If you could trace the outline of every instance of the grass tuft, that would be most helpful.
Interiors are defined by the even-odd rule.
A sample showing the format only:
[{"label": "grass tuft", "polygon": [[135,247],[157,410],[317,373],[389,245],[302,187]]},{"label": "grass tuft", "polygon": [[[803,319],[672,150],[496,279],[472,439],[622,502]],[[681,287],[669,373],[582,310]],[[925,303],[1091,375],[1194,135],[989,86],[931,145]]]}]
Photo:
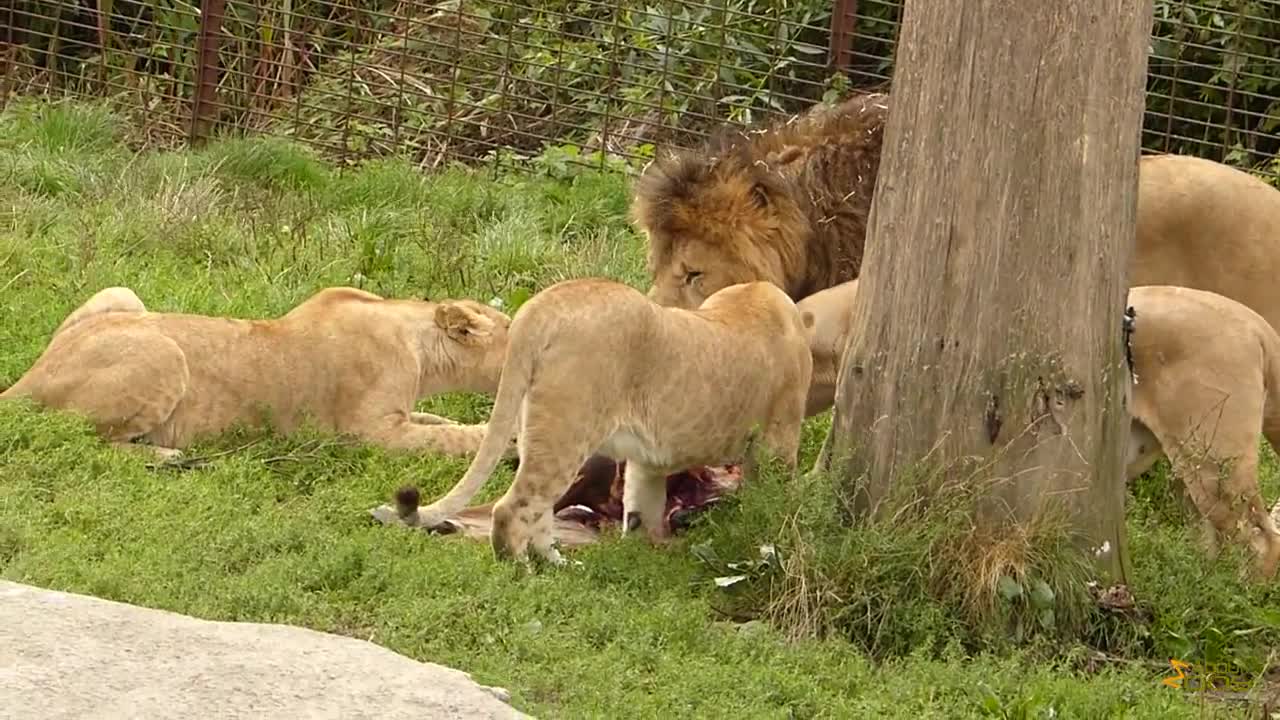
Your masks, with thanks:
[{"label": "grass tuft", "polygon": [[122,124],[118,116],[111,112],[106,105],[67,101],[53,102],[20,99],[6,106],[0,125],[3,134],[0,145],[7,148],[29,146],[36,150],[54,154],[74,156],[83,153],[100,153],[116,150],[123,139]]},{"label": "grass tuft", "polygon": [[308,147],[281,138],[266,136],[247,138],[228,138],[208,146],[202,154],[202,158],[219,178],[228,184],[272,190],[315,191],[323,189],[329,181],[331,172]]}]

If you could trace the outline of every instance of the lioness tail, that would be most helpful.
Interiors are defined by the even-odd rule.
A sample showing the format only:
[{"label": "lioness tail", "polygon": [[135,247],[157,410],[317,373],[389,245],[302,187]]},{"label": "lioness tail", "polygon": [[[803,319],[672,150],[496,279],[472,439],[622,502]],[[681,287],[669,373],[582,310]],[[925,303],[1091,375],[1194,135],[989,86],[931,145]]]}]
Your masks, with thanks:
[{"label": "lioness tail", "polygon": [[440,522],[462,510],[489,477],[506,452],[511,439],[517,432],[521,406],[532,376],[533,355],[523,351],[514,342],[508,351],[508,364],[502,371],[491,416],[483,439],[477,452],[463,477],[444,497],[419,511]]}]

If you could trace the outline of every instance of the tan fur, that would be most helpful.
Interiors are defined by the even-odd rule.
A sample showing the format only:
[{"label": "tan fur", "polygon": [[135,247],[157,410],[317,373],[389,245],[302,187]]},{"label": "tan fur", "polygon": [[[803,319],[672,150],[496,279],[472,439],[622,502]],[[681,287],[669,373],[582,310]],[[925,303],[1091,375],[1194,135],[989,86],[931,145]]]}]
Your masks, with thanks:
[{"label": "tan fur", "polygon": [[[889,99],[887,95],[859,95],[832,109],[817,106],[808,116],[776,128],[733,133],[731,140],[713,140],[706,148],[656,159],[634,184],[632,220],[647,238],[653,299],[664,305],[692,308],[713,291],[732,283],[767,279],[782,288],[795,300],[860,276],[868,215],[878,174],[880,148]],[[1131,285],[1178,285],[1215,292],[1246,304],[1280,328],[1280,224],[1280,192],[1250,174],[1216,162],[1188,156],[1160,155],[1140,159],[1137,233]]]},{"label": "tan fur", "polygon": [[138,443],[161,456],[173,456],[197,439],[225,431],[234,425],[260,426],[265,422],[286,435],[308,421],[324,429],[350,434],[389,449],[433,451],[457,455],[472,453],[484,436],[485,426],[460,425],[439,416],[413,412],[414,402],[431,394],[453,391],[495,392],[505,354],[510,318],[489,306],[468,300],[435,302],[387,299],[353,288],[328,288],[317,293],[279,319],[255,320],[150,312],[130,289],[117,286],[100,291],[66,318],[34,365],[1,398],[28,398],[50,409],[73,411],[88,417],[105,440],[131,449]]},{"label": "tan fur", "polygon": [[761,447],[794,468],[812,362],[808,349],[812,318],[799,312],[785,294],[767,282],[731,286],[711,296],[696,310],[662,308],[632,288],[605,279],[563,281],[538,293],[523,306],[511,326],[509,351],[485,439],[464,477],[445,497],[417,512],[417,525],[436,528],[461,511],[491,474],[507,439],[518,429],[519,466],[512,486],[493,507],[492,544],[497,558],[526,558],[529,550],[554,563],[564,562],[553,544],[552,508],[592,452],[627,462],[624,488],[624,534],[635,518],[653,542],[665,541],[665,476],[687,468],[742,460],[755,426],[759,425]]},{"label": "tan fur", "polygon": [[1240,303],[1217,294],[1186,288],[1163,286],[1134,287],[1128,296],[1137,313],[1132,341],[1136,378],[1130,409],[1133,423],[1128,476],[1135,479],[1166,455],[1204,521],[1206,547],[1212,553],[1220,540],[1244,536],[1257,556],[1259,574],[1270,579],[1280,566],[1280,535],[1262,500],[1257,479],[1260,432],[1276,451],[1280,451],[1280,337],[1262,316]]},{"label": "tan fur", "polygon": [[1280,275],[1280,191],[1250,174],[1213,161],[1188,156],[1162,155],[1141,157],[1135,254],[1130,267],[1130,286],[1163,285],[1187,287],[1216,293],[1248,306],[1280,331],[1280,288],[1275,281]]},{"label": "tan fur", "polygon": [[[1258,573],[1273,578],[1280,563],[1280,502],[1270,516],[1260,494],[1257,473],[1260,432],[1280,452],[1280,335],[1257,313],[1242,304],[1217,294],[1181,287],[1145,286],[1131,288],[1128,303],[1136,309],[1136,322],[1131,344],[1137,378],[1129,408],[1133,419],[1127,476],[1135,479],[1166,455],[1203,520],[1207,550],[1214,552],[1219,537],[1244,537],[1256,555]],[[808,402],[810,415],[831,408],[840,360],[850,329],[849,319],[858,281],[851,281],[805,299],[797,307],[814,315],[816,332],[811,344],[815,364]]]},{"label": "tan fur", "polygon": [[852,329],[852,307],[858,285],[858,280],[852,280],[815,293],[797,303],[798,308],[814,316],[814,331],[810,346],[813,362],[812,378],[806,402],[806,417],[824,412],[833,406],[838,379],[839,364]]}]

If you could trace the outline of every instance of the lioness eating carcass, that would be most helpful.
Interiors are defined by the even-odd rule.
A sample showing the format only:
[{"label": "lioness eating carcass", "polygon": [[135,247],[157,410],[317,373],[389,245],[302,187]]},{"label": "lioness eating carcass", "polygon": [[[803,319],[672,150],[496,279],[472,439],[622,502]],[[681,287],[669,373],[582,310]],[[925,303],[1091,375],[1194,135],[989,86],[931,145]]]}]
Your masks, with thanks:
[{"label": "lioness eating carcass", "polygon": [[429,395],[449,391],[495,392],[507,346],[508,316],[484,304],[467,300],[436,302],[388,299],[354,288],[338,287],[321,290],[282,317],[263,321],[148,311],[132,289],[114,286],[98,292],[65,319],[33,366],[0,398],[28,398],[45,407],[87,415],[101,437],[121,447],[144,447],[164,457],[173,457],[198,438],[225,431],[235,424],[259,425],[268,420],[278,432],[289,433],[307,419],[324,428],[352,435],[389,449],[434,451],[458,455],[471,453],[485,427],[461,425],[437,416],[413,412],[414,402]]},{"label": "lioness eating carcass", "polygon": [[628,286],[599,278],[564,281],[541,291],[523,305],[509,329],[510,342],[486,436],[465,475],[445,497],[413,514],[410,524],[427,528],[443,525],[466,505],[492,472],[511,435],[517,434],[519,465],[512,486],[493,506],[491,543],[497,558],[528,558],[528,550],[557,565],[565,561],[554,545],[552,509],[591,452],[626,461],[623,504],[623,534],[639,525],[655,543],[666,540],[666,475],[686,468],[740,461],[758,424],[760,448],[795,468],[812,365],[809,345],[813,322],[778,287],[765,282],[735,285],[719,290],[694,310],[663,308]]},{"label": "lioness eating carcass", "polygon": [[[1130,344],[1137,381],[1131,388],[1132,427],[1127,474],[1130,480],[1139,476],[1166,455],[1204,522],[1204,542],[1212,554],[1220,537],[1242,534],[1256,555],[1259,575],[1272,578],[1280,565],[1280,532],[1276,528],[1280,502],[1270,516],[1261,497],[1257,476],[1260,433],[1280,452],[1280,336],[1261,315],[1240,303],[1212,292],[1172,286],[1141,286],[1130,289],[1128,302],[1137,312]],[[797,304],[800,310],[814,314],[813,377],[807,403],[809,415],[832,407],[840,363],[851,329],[851,311],[858,283],[856,279],[814,294]]]}]

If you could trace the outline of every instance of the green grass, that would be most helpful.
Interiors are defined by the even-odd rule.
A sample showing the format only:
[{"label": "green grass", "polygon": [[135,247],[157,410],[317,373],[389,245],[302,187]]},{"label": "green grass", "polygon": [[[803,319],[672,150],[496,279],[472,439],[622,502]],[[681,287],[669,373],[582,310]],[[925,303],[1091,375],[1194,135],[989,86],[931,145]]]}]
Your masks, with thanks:
[{"label": "green grass", "polygon": [[[726,623],[718,611],[768,589],[768,577],[728,592],[713,586],[709,569],[689,551],[695,543],[739,560],[765,541],[796,551],[781,531],[785,493],[766,483],[750,488],[666,551],[612,538],[576,553],[584,566],[529,576],[492,560],[488,545],[374,526],[364,513],[402,483],[417,482],[429,498],[445,491],[465,470],[465,460],[396,456],[318,435],[263,440],[193,471],[149,471],[143,458],[103,447],[77,418],[0,404],[0,577],[215,619],[284,622],[365,638],[407,655],[471,671],[478,681],[510,688],[515,706],[542,717],[962,717],[1163,718],[1227,716],[1227,707],[1201,704],[1159,684],[1170,653],[1213,653],[1247,659],[1280,640],[1277,593],[1236,584],[1229,564],[1211,565],[1189,550],[1184,518],[1170,512],[1168,477],[1154,472],[1135,491],[1130,531],[1137,568],[1135,591],[1154,614],[1148,624],[1097,627],[1134,660],[1083,672],[1078,648],[977,653],[934,603],[902,594],[913,580],[910,566],[886,553],[898,539],[855,533],[832,540],[849,559],[846,590],[885,614],[900,648],[882,661],[870,659],[850,637],[788,641],[769,625]],[[99,288],[120,283],[134,289],[151,309],[258,317],[281,314],[322,286],[351,283],[384,295],[518,299],[559,279],[596,274],[644,287],[643,245],[626,223],[626,178],[586,172],[565,180],[491,176],[455,169],[427,175],[393,160],[342,173],[295,146],[270,140],[226,140],[193,152],[133,155],[121,143],[128,129],[97,108],[17,103],[0,118],[0,307],[0,387],[12,382],[31,364],[63,316]],[[488,399],[457,394],[431,400],[423,408],[473,422],[485,419]],[[236,432],[194,449],[197,454],[240,448],[249,438]],[[829,419],[810,421],[802,461],[811,462]],[[501,469],[482,496],[491,499],[507,485],[511,473]],[[1267,496],[1276,495],[1274,457],[1267,456]]]}]

